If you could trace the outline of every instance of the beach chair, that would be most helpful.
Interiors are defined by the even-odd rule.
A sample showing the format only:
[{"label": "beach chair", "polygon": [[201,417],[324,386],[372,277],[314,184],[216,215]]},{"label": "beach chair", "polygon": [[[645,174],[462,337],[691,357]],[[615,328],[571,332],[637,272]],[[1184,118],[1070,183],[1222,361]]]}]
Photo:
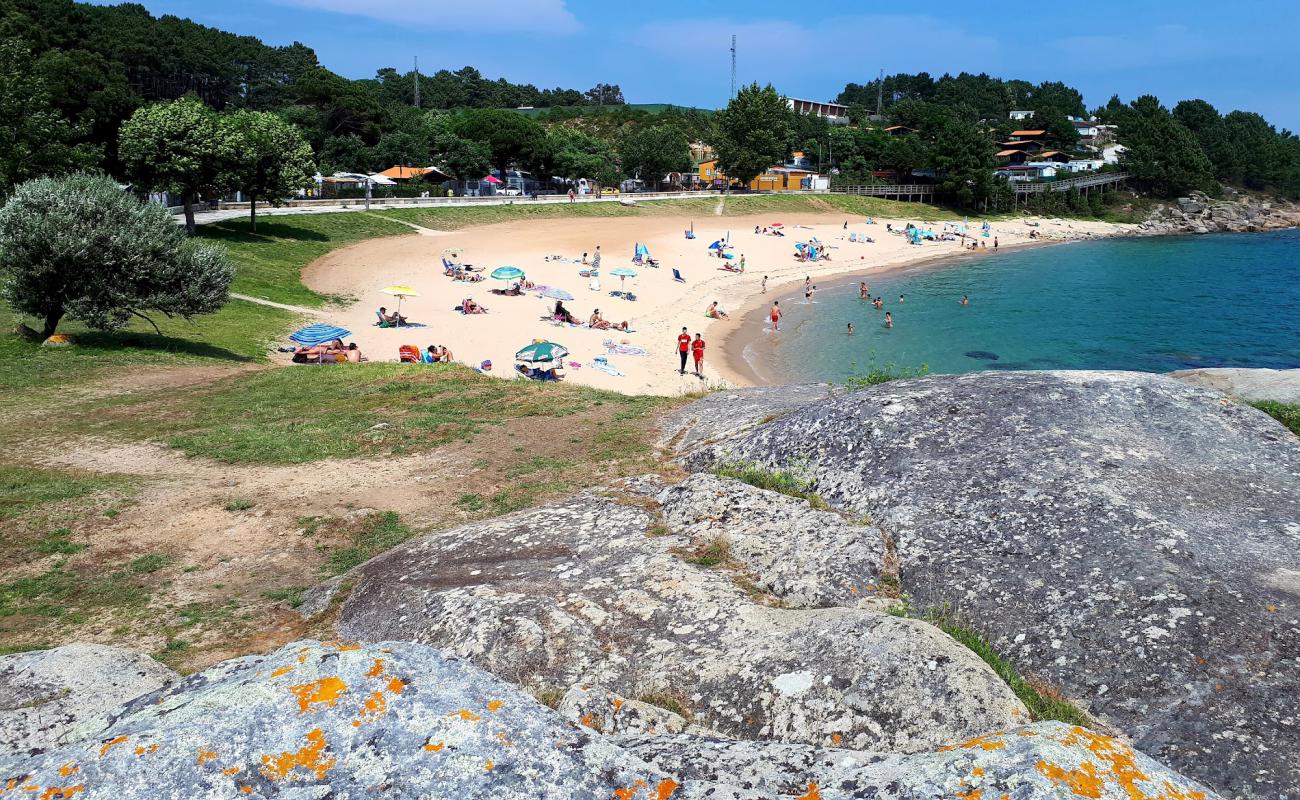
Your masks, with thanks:
[{"label": "beach chair", "polygon": [[672,270],[673,274],[673,279],[678,282],[685,283],[685,279],[679,269],[675,268]]}]

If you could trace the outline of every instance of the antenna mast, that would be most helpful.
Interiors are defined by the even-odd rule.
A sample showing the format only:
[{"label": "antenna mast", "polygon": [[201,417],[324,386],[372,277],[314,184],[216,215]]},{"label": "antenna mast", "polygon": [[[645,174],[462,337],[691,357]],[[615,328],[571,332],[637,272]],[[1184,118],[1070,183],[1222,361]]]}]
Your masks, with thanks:
[{"label": "antenna mast", "polygon": [[731,38],[731,46],[730,50],[731,62],[731,79],[730,98],[734,99],[736,95],[737,89],[736,54],[736,42],[737,38],[734,33]]},{"label": "antenna mast", "polygon": [[414,74],[413,78],[414,82],[414,106],[417,108],[421,107],[421,98],[420,75],[418,64],[418,56],[416,56],[414,60]]},{"label": "antenna mast", "polygon": [[879,120],[882,114],[883,94],[883,67],[880,70],[878,81],[878,90],[876,116]]}]

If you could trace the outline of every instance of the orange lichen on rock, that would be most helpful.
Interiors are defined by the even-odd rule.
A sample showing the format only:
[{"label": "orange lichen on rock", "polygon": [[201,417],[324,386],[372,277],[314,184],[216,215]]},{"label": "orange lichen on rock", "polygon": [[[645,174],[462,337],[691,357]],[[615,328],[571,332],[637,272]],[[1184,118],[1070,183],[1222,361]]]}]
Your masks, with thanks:
[{"label": "orange lichen on rock", "polygon": [[426,743],[423,747],[424,750],[430,752],[439,752],[444,749],[445,745],[442,741],[437,743]]},{"label": "orange lichen on rock", "polygon": [[1090,762],[1084,761],[1078,769],[1072,770],[1040,759],[1035,765],[1036,769],[1051,781],[1064,785],[1076,796],[1091,798],[1101,798],[1104,781],[1098,776],[1095,766]]},{"label": "orange lichen on rock", "polygon": [[390,693],[397,694],[401,694],[406,686],[405,682],[398,678],[392,678],[388,683],[386,688]]},{"label": "orange lichen on rock", "polygon": [[980,777],[984,776],[985,772],[984,768],[976,766],[972,770],[972,776],[976,777]]},{"label": "orange lichen on rock", "polygon": [[39,796],[39,800],[69,800],[78,794],[84,792],[85,787],[83,783],[77,785],[62,787],[47,787]]},{"label": "orange lichen on rock", "polygon": [[246,794],[251,794],[253,791],[253,787],[246,785],[238,787],[240,792]]},{"label": "orange lichen on rock", "polygon": [[366,722],[376,720],[387,712],[387,703],[383,691],[374,691],[363,702],[361,710],[356,720],[352,723],[354,727],[359,727]]},{"label": "orange lichen on rock", "polygon": [[977,788],[972,788],[963,792],[960,791],[955,794],[959,800],[981,800],[982,794],[982,790]]},{"label": "orange lichen on rock", "polygon": [[154,753],[158,751],[159,747],[159,743],[154,743],[146,747],[142,745],[136,747],[134,751],[136,756],[141,756]]},{"label": "orange lichen on rock", "polygon": [[492,700],[485,705],[490,712],[495,713],[499,711],[503,707],[504,703],[499,700]]},{"label": "orange lichen on rock", "polygon": [[238,774],[241,770],[241,768],[237,766],[233,766],[222,770],[222,774],[226,776],[232,776]]},{"label": "orange lichen on rock", "polygon": [[384,663],[382,659],[376,658],[372,666],[365,674],[368,677],[378,677],[383,673],[384,667]]},{"label": "orange lichen on rock", "polygon": [[831,742],[833,746],[839,746],[842,741],[842,734],[836,733],[831,735]]},{"label": "orange lichen on rock", "polygon": [[328,772],[337,764],[334,757],[325,758],[326,740],[323,731],[317,727],[307,734],[307,744],[294,753],[286,751],[277,756],[262,755],[263,766],[260,770],[264,776],[275,781],[291,779],[295,770],[304,770],[319,780],[323,780]]},{"label": "orange lichen on rock", "polygon": [[277,668],[270,673],[270,678],[276,678],[294,671],[295,667],[290,665]]},{"label": "orange lichen on rock", "polygon": [[62,777],[67,777],[81,770],[80,769],[75,762],[69,762],[59,767],[58,773]]},{"label": "orange lichen on rock", "polygon": [[503,747],[511,747],[515,744],[509,739],[506,731],[501,731],[494,735]]},{"label": "orange lichen on rock", "polygon": [[589,728],[595,728],[595,717],[593,713],[588,713],[580,718],[580,724]]},{"label": "orange lichen on rock", "polygon": [[447,717],[458,717],[463,721],[479,721],[482,717],[466,709],[462,709],[458,711],[449,713]]},{"label": "orange lichen on rock", "polygon": [[196,759],[197,764],[202,765],[217,758],[218,754],[214,751],[200,749]]},{"label": "orange lichen on rock", "polygon": [[336,676],[330,676],[313,682],[289,687],[291,692],[297,697],[300,713],[306,713],[313,705],[320,704],[332,707],[336,704],[339,698],[347,689],[346,683]]},{"label": "orange lichen on rock", "polygon": [[670,796],[675,792],[679,785],[675,780],[669,779],[664,779],[657,785],[657,791],[656,800],[669,800]]},{"label": "orange lichen on rock", "polygon": [[129,740],[129,736],[122,735],[109,740],[102,745],[99,752],[100,758],[104,758],[112,748]]},{"label": "orange lichen on rock", "polygon": [[489,759],[485,762],[484,768],[486,771],[490,771],[494,769],[495,765],[493,761]]},{"label": "orange lichen on rock", "polygon": [[960,743],[941,747],[937,751],[944,752],[959,749],[971,749],[978,748],[982,750],[989,751],[1004,749],[1007,745],[999,738],[1002,734],[998,733],[987,736],[976,737]]},{"label": "orange lichen on rock", "polygon": [[817,783],[808,783],[808,792],[800,796],[795,800],[821,800],[821,795]]},{"label": "orange lichen on rock", "polygon": [[614,713],[617,714],[621,709],[624,704],[623,699],[619,698],[613,698],[611,701]]}]

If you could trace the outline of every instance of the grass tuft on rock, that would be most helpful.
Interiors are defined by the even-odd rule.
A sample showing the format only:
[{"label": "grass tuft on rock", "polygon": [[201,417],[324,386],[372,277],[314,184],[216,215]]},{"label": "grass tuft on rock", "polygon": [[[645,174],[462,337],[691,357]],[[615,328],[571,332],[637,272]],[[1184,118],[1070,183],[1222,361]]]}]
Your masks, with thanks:
[{"label": "grass tuft on rock", "polygon": [[1296,435],[1300,437],[1300,404],[1291,404],[1268,400],[1251,402],[1250,405],[1274,418]]},{"label": "grass tuft on rock", "polygon": [[714,466],[712,471],[716,476],[737,480],[759,488],[806,500],[814,509],[826,510],[830,507],[823,498],[812,490],[813,482],[793,471],[787,470],[771,470],[753,462],[724,462]]}]

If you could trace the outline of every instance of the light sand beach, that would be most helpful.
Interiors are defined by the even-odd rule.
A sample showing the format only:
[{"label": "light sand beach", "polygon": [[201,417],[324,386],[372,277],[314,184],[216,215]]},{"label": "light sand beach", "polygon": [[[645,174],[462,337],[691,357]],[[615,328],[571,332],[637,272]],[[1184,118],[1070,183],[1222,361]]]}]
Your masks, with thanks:
[{"label": "light sand beach", "polygon": [[[841,275],[866,274],[962,254],[957,242],[942,241],[911,245],[903,235],[886,233],[887,225],[900,230],[911,220],[877,218],[874,225],[841,214],[804,214],[691,218],[662,216],[535,220],[497,224],[435,235],[414,235],[371,240],[332,252],[306,268],[303,283],[319,292],[356,298],[356,302],[328,314],[326,321],[348,328],[365,356],[372,361],[397,361],[399,347],[408,343],[423,350],[432,344],[448,347],[457,361],[474,367],[490,359],[494,376],[514,377],[514,352],[535,339],[547,339],[567,346],[565,380],[623,392],[673,395],[719,384],[746,385],[751,379],[731,367],[728,346],[746,312],[808,276],[815,282]],[[576,297],[563,305],[584,322],[596,308],[610,323],[629,322],[633,333],[562,325],[546,320],[556,302],[529,291],[517,298],[490,293],[508,284],[490,279],[476,283],[456,282],[443,274],[442,255],[483,268],[479,275],[507,265],[522,268],[533,283],[566,289]],[[1035,243],[1123,235],[1129,227],[1101,222],[1028,218],[994,222],[983,253],[992,253],[995,235],[1001,250]],[[677,372],[676,338],[684,325],[691,335],[702,333],[707,343],[703,380]],[[407,285],[420,293],[401,302],[402,315],[424,327],[380,328],[375,325],[378,307],[396,308],[398,300],[379,291],[389,285]],[[743,254],[747,266],[744,274],[722,270],[723,260],[710,256],[709,244],[730,234],[735,265]],[[815,236],[829,247],[831,261],[797,262],[794,245]],[[602,254],[598,291],[579,273],[582,254],[593,255],[599,245]],[[639,274],[625,283],[635,302],[609,295],[621,282],[609,273],[617,267],[633,267]],[[633,266],[632,259],[636,242],[646,245],[660,267]],[[453,308],[468,296],[489,309],[487,314],[464,316]],[[604,342],[644,348],[648,356],[608,353]],[[594,357],[604,356],[622,375],[611,375],[592,367]],[[782,223],[786,236],[754,234],[754,228]],[[704,310],[715,300],[731,319],[709,319]],[[979,238],[981,221],[972,217],[968,232]],[[873,237],[874,243],[850,242],[850,234]],[[943,222],[919,223],[923,229],[942,231]],[[681,272],[686,282],[674,281],[673,268]],[[766,295],[760,290],[764,276],[768,276]],[[693,223],[695,239],[684,238]]]}]

